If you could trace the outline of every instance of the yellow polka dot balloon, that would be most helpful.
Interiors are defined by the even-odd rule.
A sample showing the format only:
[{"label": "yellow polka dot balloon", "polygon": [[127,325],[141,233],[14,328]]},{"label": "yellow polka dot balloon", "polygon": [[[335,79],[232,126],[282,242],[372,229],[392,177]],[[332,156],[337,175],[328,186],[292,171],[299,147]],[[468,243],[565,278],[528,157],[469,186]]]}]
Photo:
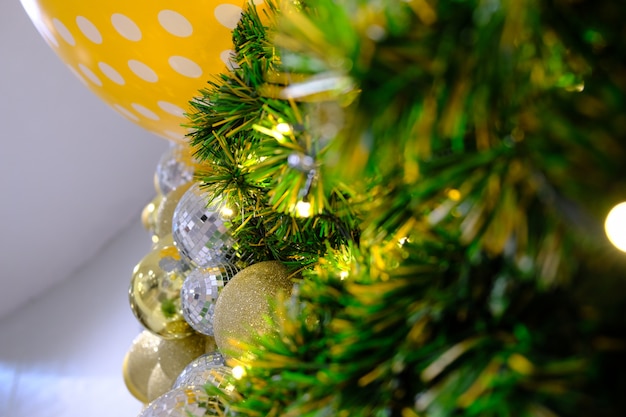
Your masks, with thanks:
[{"label": "yellow polka dot balloon", "polygon": [[213,75],[227,70],[232,50],[232,31],[239,19],[246,0],[189,0],[183,1],[163,0],[20,0],[41,35],[75,75],[92,91],[123,116],[150,131],[172,141],[185,142],[186,131],[181,125],[185,120],[184,113],[189,111],[189,102]]}]

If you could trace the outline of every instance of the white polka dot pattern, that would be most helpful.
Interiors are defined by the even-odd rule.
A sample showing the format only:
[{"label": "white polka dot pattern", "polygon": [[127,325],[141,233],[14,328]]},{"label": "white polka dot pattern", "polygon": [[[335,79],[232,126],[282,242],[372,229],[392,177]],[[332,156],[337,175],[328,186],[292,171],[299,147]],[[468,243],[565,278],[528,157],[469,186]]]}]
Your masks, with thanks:
[{"label": "white polka dot pattern", "polygon": [[87,67],[81,63],[79,63],[78,66],[80,71],[92,82],[98,86],[102,86],[102,82],[101,81],[96,75],[96,74]]},{"label": "white polka dot pattern", "polygon": [[66,26],[59,20],[55,18],[54,18],[52,22],[58,33],[62,38],[64,40],[71,46],[75,46],[76,44],[75,40],[73,36]]},{"label": "white polka dot pattern", "polygon": [[[173,2],[156,2],[152,0],[33,0],[33,6],[27,12],[46,41],[81,82],[124,117],[169,140],[183,143],[187,141],[188,129],[183,126],[190,101],[197,95],[211,76],[235,68],[232,59],[232,30],[240,19],[242,8],[249,0],[212,0]],[[262,4],[263,0],[255,0],[255,4]]]},{"label": "white polka dot pattern", "polygon": [[158,76],[156,72],[144,63],[133,59],[128,61],[128,65],[132,72],[140,78],[145,81],[149,82],[154,83],[158,81]]},{"label": "white polka dot pattern", "polygon": [[125,81],[121,74],[119,72],[109,65],[103,62],[98,62],[98,66],[100,69],[110,80],[119,85],[124,85]]},{"label": "white polka dot pattern", "polygon": [[162,110],[168,113],[178,117],[184,117],[184,110],[178,106],[172,103],[165,101],[158,101],[157,104]]},{"label": "white polka dot pattern", "polygon": [[111,21],[114,27],[120,35],[127,39],[131,41],[139,41],[142,37],[142,33],[138,25],[132,20],[126,16],[120,13],[116,13],[111,16]]},{"label": "white polka dot pattern", "polygon": [[159,120],[159,116],[155,113],[147,108],[141,105],[136,103],[132,103],[131,106],[139,113],[149,119],[154,120]]},{"label": "white polka dot pattern", "polygon": [[197,78],[201,76],[203,72],[200,66],[196,63],[190,59],[185,57],[179,56],[172,56],[167,60],[172,68],[173,69],[180,74],[192,78]]},{"label": "white polka dot pattern", "polygon": [[102,36],[100,32],[93,23],[86,18],[82,16],[77,16],[76,22],[81,32],[91,41],[96,44],[101,44],[103,40]]},{"label": "white polka dot pattern", "polygon": [[193,31],[193,27],[189,21],[185,17],[179,13],[175,11],[169,10],[161,10],[158,15],[158,19],[160,24],[166,31],[175,36],[182,37],[188,37],[192,35]]},{"label": "white polka dot pattern", "polygon": [[214,14],[218,22],[224,26],[229,29],[234,29],[236,26],[240,18],[242,12],[242,8],[231,4],[222,4],[217,6],[214,10]]}]

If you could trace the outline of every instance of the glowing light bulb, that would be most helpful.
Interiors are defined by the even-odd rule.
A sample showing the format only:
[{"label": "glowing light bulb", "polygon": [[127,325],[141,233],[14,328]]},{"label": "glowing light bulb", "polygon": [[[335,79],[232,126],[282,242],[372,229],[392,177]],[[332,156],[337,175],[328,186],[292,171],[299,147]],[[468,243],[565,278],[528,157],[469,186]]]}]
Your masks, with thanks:
[{"label": "glowing light bulb", "polygon": [[450,189],[447,194],[450,199],[454,201],[459,201],[461,197],[461,194],[459,190],[455,189]]},{"label": "glowing light bulb", "polygon": [[278,123],[275,127],[276,131],[284,135],[289,134],[292,132],[292,128],[291,127],[288,123],[282,122],[280,123]]},{"label": "glowing light bulb", "polygon": [[234,212],[232,209],[226,206],[225,206],[220,209],[220,211],[221,215],[226,218],[233,216]]},{"label": "glowing light bulb", "polygon": [[297,216],[302,217],[310,217],[312,213],[311,206],[310,202],[300,201],[296,204],[296,212]]},{"label": "glowing light bulb", "polygon": [[232,369],[232,375],[235,379],[239,380],[246,374],[245,370],[242,366],[238,365]]},{"label": "glowing light bulb", "polygon": [[626,252],[626,202],[622,202],[612,208],[606,218],[605,223],[605,232],[609,240],[615,247],[624,252]]}]

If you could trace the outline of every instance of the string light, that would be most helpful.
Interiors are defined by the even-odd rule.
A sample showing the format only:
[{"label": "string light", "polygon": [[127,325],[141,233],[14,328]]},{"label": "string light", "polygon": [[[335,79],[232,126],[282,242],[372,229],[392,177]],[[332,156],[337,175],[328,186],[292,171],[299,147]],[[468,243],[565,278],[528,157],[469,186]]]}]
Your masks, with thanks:
[{"label": "string light", "polygon": [[297,203],[295,208],[296,210],[296,215],[299,217],[310,217],[312,213],[311,205],[309,202],[303,201],[302,200]]},{"label": "string light", "polygon": [[292,133],[292,129],[290,125],[287,123],[283,122],[276,124],[275,130],[280,133],[284,135],[287,135]]},{"label": "string light", "polygon": [[615,247],[624,252],[626,252],[626,202],[622,202],[612,208],[606,218],[605,223],[605,232],[609,240]]},{"label": "string light", "polygon": [[233,216],[234,212],[230,207],[226,206],[225,206],[220,209],[221,216],[225,218],[229,218]]},{"label": "string light", "polygon": [[232,375],[235,379],[240,380],[246,374],[245,370],[246,369],[239,365],[236,365],[232,370]]}]

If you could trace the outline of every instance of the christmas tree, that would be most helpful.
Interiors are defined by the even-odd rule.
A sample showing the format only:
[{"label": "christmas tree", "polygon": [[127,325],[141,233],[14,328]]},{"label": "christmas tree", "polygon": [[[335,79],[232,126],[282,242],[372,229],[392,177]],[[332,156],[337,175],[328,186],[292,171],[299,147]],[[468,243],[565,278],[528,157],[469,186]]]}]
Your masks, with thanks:
[{"label": "christmas tree", "polygon": [[[608,241],[602,226],[610,210],[626,198],[626,9],[616,1],[439,1],[309,0],[270,4],[260,11],[250,4],[234,32],[235,68],[211,80],[192,103],[190,146],[197,163],[196,177],[210,204],[226,204],[236,260],[244,267],[268,261],[283,264],[295,286],[291,295],[279,292],[266,319],[272,324],[258,337],[237,341],[227,329],[224,336],[241,371],[230,390],[207,388],[220,401],[206,415],[251,416],[626,416],[626,322],[624,278],[626,256]],[[231,301],[215,311],[215,320],[238,316],[239,305]]]}]

